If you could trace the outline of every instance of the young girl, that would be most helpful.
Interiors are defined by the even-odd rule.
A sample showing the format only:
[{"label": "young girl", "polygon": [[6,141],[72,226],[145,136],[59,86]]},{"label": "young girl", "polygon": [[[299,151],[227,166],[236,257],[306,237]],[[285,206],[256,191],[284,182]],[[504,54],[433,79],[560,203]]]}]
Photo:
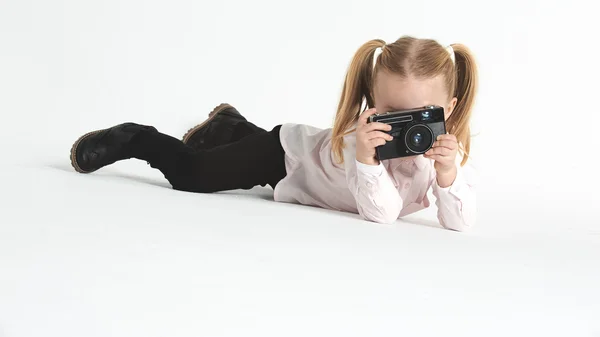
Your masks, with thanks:
[{"label": "young girl", "polygon": [[[401,217],[430,206],[426,192],[433,187],[440,225],[448,229],[462,231],[474,225],[476,212],[474,178],[464,166],[469,158],[470,140],[469,122],[477,88],[477,72],[473,57],[465,46],[457,43],[445,48],[435,41],[405,36],[390,44],[378,39],[369,41],[357,50],[347,73],[333,128],[324,130],[306,125],[292,124],[279,125],[267,132],[247,120],[231,105],[223,104],[214,109],[205,122],[189,130],[181,141],[158,131],[152,126],[126,123],[85,134],[74,143],[71,152],[71,163],[78,172],[89,173],[120,160],[135,158],[146,161],[153,167],[161,171],[175,190],[205,193],[270,185],[274,190],[274,201],[296,203],[361,214],[364,219],[381,223],[390,223]],[[367,122],[370,115],[427,105],[444,106],[447,134],[439,136],[431,148],[423,155],[380,161],[376,160],[376,148],[393,139],[388,133],[390,125]]]}]

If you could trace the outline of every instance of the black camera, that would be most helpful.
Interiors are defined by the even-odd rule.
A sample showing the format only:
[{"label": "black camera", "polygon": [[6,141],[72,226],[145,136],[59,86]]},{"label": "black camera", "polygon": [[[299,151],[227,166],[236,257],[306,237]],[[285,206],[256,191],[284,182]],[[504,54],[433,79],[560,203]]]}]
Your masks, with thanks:
[{"label": "black camera", "polygon": [[439,135],[446,133],[444,111],[443,107],[430,105],[419,108],[399,111],[389,112],[381,114],[375,114],[369,117],[369,123],[376,122],[392,125],[391,131],[386,132],[395,138],[387,143],[376,148],[377,160],[383,160],[422,154],[429,150]]}]

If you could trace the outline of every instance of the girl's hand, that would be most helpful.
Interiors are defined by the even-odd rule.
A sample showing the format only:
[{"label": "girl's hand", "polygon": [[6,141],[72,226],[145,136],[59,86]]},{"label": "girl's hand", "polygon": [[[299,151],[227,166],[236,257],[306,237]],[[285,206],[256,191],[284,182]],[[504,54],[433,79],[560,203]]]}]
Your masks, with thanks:
[{"label": "girl's hand", "polygon": [[443,188],[450,186],[454,182],[457,173],[457,169],[455,161],[458,149],[458,143],[456,137],[451,134],[444,134],[438,136],[431,149],[427,151],[424,155],[425,158],[429,158],[435,160],[434,167],[436,171],[438,184]]},{"label": "girl's hand", "polygon": [[391,126],[383,123],[373,122],[375,123],[368,123],[368,117],[376,113],[375,107],[362,113],[358,121],[356,135],[357,139],[356,144],[356,159],[360,162],[367,165],[379,165],[379,162],[376,158],[376,147],[386,144],[386,141],[390,141],[393,140],[393,136],[381,131],[391,131]]}]

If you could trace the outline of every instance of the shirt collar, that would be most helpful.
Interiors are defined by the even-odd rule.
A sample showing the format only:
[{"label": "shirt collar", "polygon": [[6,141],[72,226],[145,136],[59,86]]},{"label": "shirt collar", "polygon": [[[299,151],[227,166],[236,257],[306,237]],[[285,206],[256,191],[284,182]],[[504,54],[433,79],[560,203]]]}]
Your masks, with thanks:
[{"label": "shirt collar", "polygon": [[430,165],[431,160],[426,158],[422,155],[419,155],[415,157],[414,162],[417,168],[422,171],[423,170],[428,167],[429,163]]},{"label": "shirt collar", "polygon": [[403,158],[392,159],[389,166],[392,171],[394,171],[400,167],[400,166],[404,166],[412,164],[418,171],[422,171],[426,169],[430,163],[431,160],[426,158],[422,155],[417,156],[409,159]]}]

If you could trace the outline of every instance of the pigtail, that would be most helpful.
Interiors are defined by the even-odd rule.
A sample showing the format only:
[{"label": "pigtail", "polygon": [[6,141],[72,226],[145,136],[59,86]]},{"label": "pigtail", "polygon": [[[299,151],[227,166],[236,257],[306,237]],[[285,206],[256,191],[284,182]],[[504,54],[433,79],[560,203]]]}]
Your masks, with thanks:
[{"label": "pigtail", "polygon": [[[338,162],[343,163],[343,154],[344,142],[343,137],[354,131],[350,129],[357,121],[361,113],[365,110],[374,106],[374,101],[372,96],[373,76],[373,60],[374,54],[377,49],[386,45],[385,41],[379,39],[375,39],[365,43],[358,49],[353,58],[347,72],[336,114],[332,134],[332,150]],[[363,102],[366,102],[366,107],[362,110]]]},{"label": "pigtail", "polygon": [[448,124],[450,127],[449,133],[454,134],[462,148],[463,158],[461,162],[462,167],[468,160],[470,149],[470,120],[478,88],[478,72],[475,60],[470,50],[465,46],[461,44],[452,44],[455,56],[456,82],[454,96],[457,97],[457,103],[451,115],[448,120]]}]

